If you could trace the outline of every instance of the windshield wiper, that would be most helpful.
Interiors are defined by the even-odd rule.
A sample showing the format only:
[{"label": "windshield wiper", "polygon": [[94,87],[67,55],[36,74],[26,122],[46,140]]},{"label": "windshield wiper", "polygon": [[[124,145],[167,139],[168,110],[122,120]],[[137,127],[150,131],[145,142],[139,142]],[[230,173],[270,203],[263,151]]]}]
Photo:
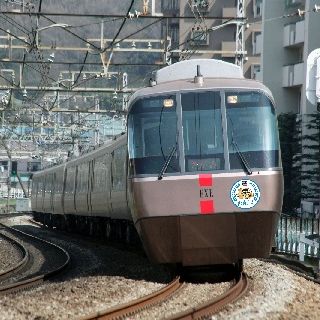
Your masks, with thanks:
[{"label": "windshield wiper", "polygon": [[244,168],[248,174],[249,175],[253,174],[252,173],[252,170],[249,164],[244,155],[240,150],[238,145],[234,138],[234,132],[233,128],[234,128],[232,119],[231,119],[228,114],[229,121],[230,119],[231,127],[231,135],[232,143],[242,163]]},{"label": "windshield wiper", "polygon": [[253,174],[252,173],[252,169],[251,169],[249,164],[248,163],[248,162],[243,154],[240,150],[237,143],[236,142],[232,136],[232,143],[242,163],[244,167],[248,174],[249,175]]},{"label": "windshield wiper", "polygon": [[172,159],[175,152],[176,152],[177,147],[175,144],[172,149],[169,155],[164,163],[162,168],[158,176],[158,180],[162,180],[163,176],[167,169]]}]

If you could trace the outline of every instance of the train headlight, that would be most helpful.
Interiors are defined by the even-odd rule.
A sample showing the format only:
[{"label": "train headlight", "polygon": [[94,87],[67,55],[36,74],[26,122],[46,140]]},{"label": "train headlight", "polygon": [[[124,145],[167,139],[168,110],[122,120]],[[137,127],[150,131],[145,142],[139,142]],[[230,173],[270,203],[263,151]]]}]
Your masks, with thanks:
[{"label": "train headlight", "polygon": [[227,103],[230,104],[234,104],[238,103],[238,96],[234,95],[229,95],[231,96],[227,96]]},{"label": "train headlight", "polygon": [[170,108],[174,106],[174,100],[172,99],[164,99],[163,102],[163,106],[166,108]]}]

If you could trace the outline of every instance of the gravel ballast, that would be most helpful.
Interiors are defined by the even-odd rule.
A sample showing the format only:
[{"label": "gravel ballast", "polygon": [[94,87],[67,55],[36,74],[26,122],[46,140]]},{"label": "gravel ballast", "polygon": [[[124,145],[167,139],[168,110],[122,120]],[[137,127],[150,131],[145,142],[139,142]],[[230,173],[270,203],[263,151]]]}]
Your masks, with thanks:
[{"label": "gravel ballast", "polygon": [[[50,231],[37,229],[39,236],[47,234],[49,238],[67,249],[72,256],[73,266],[68,274],[47,284],[27,291],[0,297],[0,319],[16,320],[33,319],[41,320],[50,319],[78,319],[83,316],[133,300],[157,290],[164,286],[169,280],[167,275],[160,267],[151,265],[145,257],[131,252],[121,250],[104,244],[90,243],[86,240],[72,239],[72,236],[60,235]],[[244,264],[244,268],[250,280],[249,292],[240,300],[212,317],[212,319],[319,319],[320,291],[320,286],[297,275],[283,266],[254,259],[247,259]],[[156,306],[128,319],[162,319],[219,295],[227,289],[230,283],[211,284],[207,283],[201,284],[187,283],[185,287],[169,301]]]},{"label": "gravel ballast", "polygon": [[319,319],[320,313],[320,285],[297,275],[283,266],[274,264],[269,262],[264,262],[254,259],[245,260],[244,268],[251,282],[251,288],[248,294],[243,298],[234,304],[229,306],[218,314],[212,317],[212,319],[302,319]]},{"label": "gravel ballast", "polygon": [[21,251],[10,241],[1,236],[1,233],[0,235],[0,273],[5,271],[13,267],[23,258],[22,255]]}]

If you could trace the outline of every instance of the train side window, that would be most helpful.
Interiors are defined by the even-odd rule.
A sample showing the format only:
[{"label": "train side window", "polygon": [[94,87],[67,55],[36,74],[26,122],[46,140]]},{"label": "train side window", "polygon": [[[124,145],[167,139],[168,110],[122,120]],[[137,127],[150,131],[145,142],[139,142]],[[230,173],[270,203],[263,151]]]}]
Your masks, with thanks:
[{"label": "train side window", "polygon": [[127,150],[126,145],[124,145],[117,149],[112,153],[112,189],[115,191],[121,191],[125,190],[126,182],[126,158]]},{"label": "train side window", "polygon": [[77,189],[79,193],[82,193],[84,189],[83,184],[84,184],[83,179],[84,181],[84,169],[83,164],[81,164],[78,166],[77,175],[78,175],[77,178]]},{"label": "train side window", "polygon": [[63,172],[58,172],[56,178],[56,184],[57,192],[62,193],[63,189]]},{"label": "train side window", "polygon": [[49,174],[48,177],[48,183],[46,185],[47,193],[50,194],[52,190],[52,174]]},{"label": "train side window", "polygon": [[88,175],[89,169],[88,171],[89,162],[85,163],[83,163],[79,165],[78,164],[77,177],[77,183],[76,188],[78,193],[86,193],[87,191],[88,179]]},{"label": "train side window", "polygon": [[65,186],[65,194],[68,194],[69,192],[70,176],[70,169],[69,167],[66,171],[66,175]]},{"label": "train side window", "polygon": [[48,183],[47,188],[48,186],[47,190],[49,195],[51,194],[53,190],[52,191],[53,178],[53,174],[49,174],[48,179]]},{"label": "train side window", "polygon": [[106,178],[106,170],[105,166],[104,157],[102,156],[95,160],[94,169],[94,185],[93,187],[94,191],[98,192],[102,192],[105,188]]},{"label": "train side window", "polygon": [[42,182],[41,178],[38,182],[37,195],[40,195],[42,191]]},{"label": "train side window", "polygon": [[90,161],[89,161],[85,163],[84,162],[83,178],[83,189],[82,189],[84,193],[87,193],[88,191],[89,173],[89,171]]},{"label": "train side window", "polygon": [[47,174],[45,177],[44,192],[44,194],[45,198],[48,191],[49,185],[49,177]]},{"label": "train side window", "polygon": [[38,179],[33,179],[32,184],[31,195],[33,196],[37,195],[38,191]]},{"label": "train side window", "polygon": [[82,179],[82,172],[81,168],[82,164],[80,164],[79,166],[78,164],[77,177],[77,182],[76,191],[77,193],[81,193]]},{"label": "train side window", "polygon": [[74,192],[75,180],[75,167],[69,167],[67,170],[66,184],[66,188],[65,193],[68,194],[72,194]]}]

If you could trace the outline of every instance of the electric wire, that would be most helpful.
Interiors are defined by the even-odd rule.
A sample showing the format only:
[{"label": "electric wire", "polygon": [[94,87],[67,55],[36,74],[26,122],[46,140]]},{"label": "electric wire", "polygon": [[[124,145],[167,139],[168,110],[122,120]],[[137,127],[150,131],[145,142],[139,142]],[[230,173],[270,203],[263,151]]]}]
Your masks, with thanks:
[{"label": "electric wire", "polygon": [[73,85],[72,86],[73,89],[76,85],[81,75],[87,60],[89,51],[87,51],[85,55],[85,57],[83,61],[78,75]]},{"label": "electric wire", "polygon": [[118,31],[111,42],[108,46],[108,47],[102,50],[101,53],[102,53],[113,47],[113,46],[115,42],[115,41],[119,35],[123,28],[126,22],[130,11],[133,5],[135,0],[131,0],[131,3],[127,11],[127,13]]},{"label": "electric wire", "polygon": [[0,14],[2,14],[1,18],[5,20],[6,22],[15,27],[23,33],[29,36],[31,31],[26,28],[10,17],[9,18],[6,14],[2,13]]},{"label": "electric wire", "polygon": [[16,39],[28,45],[29,48],[31,45],[30,43],[25,40],[21,38],[20,38],[12,33],[8,30],[6,30],[0,27],[0,30],[11,36]]},{"label": "electric wire", "polygon": [[85,24],[77,25],[71,25],[67,28],[69,29],[76,28],[80,28],[90,26],[96,25],[104,23],[114,22],[120,20],[122,20],[122,18],[112,18],[114,19],[109,19],[103,20],[99,22],[94,22]]},{"label": "electric wire", "polygon": [[[125,15],[113,14],[92,14],[88,13],[84,14],[77,13],[55,12],[43,12],[38,15],[41,16],[52,16],[71,17],[75,17],[98,18],[114,18],[127,19],[129,18],[129,14]],[[163,15],[162,17],[166,19],[167,18],[171,19],[169,18],[179,19],[186,20],[184,19],[193,20],[195,16],[179,15]],[[211,20],[223,20],[232,18],[233,19],[237,17],[215,16],[206,16],[206,19]],[[19,16],[27,15],[27,13],[22,12],[21,12],[4,11],[5,14],[11,15],[15,15]],[[157,15],[154,16],[150,15],[139,15],[139,19],[156,19],[160,17]],[[28,14],[32,16],[36,16],[39,14],[37,13],[28,13]]]},{"label": "electric wire", "polygon": [[[0,74],[0,78],[1,78],[8,82],[11,86],[15,87],[15,89],[21,90],[22,88],[17,85],[10,80],[5,77],[4,76]],[[26,99],[31,101],[31,102],[35,104],[39,107],[45,111],[49,111],[41,105],[37,103],[30,98],[27,97]],[[13,88],[9,88],[12,90],[13,90]]]},{"label": "electric wire", "polygon": [[[64,30],[68,33],[69,33],[80,40],[88,44],[97,50],[100,51],[100,48],[96,46],[96,45],[82,37],[75,33],[70,30],[69,29],[68,27],[64,27],[63,30]],[[50,18],[46,17],[48,16],[43,15],[43,17],[49,21],[54,24],[57,24],[57,22],[56,22]]]}]

